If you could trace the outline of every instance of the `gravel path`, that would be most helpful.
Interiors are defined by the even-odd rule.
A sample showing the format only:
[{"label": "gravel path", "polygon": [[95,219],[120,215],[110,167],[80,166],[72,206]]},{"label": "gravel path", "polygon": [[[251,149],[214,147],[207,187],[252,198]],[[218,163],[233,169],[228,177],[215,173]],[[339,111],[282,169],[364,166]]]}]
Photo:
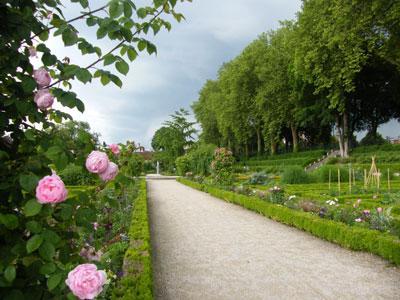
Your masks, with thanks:
[{"label": "gravel path", "polygon": [[298,230],[273,221],[235,205],[217,199],[205,193],[197,191],[172,180],[148,180],[149,200],[153,253],[153,262],[156,299],[331,299],[400,299],[400,270],[390,265],[378,257],[365,253],[350,251],[324,241]]}]

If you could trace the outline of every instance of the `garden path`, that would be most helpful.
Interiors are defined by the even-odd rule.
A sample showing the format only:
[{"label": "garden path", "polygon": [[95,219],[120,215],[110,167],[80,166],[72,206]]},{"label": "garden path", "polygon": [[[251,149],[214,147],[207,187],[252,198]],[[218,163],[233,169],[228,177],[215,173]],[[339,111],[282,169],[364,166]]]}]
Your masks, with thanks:
[{"label": "garden path", "polygon": [[321,299],[400,299],[400,270],[378,257],[365,253],[351,251],[312,236],[306,233],[276,222],[237,206],[217,199],[205,193],[192,189],[173,180],[148,180],[150,218],[153,250],[153,267],[156,299]]}]

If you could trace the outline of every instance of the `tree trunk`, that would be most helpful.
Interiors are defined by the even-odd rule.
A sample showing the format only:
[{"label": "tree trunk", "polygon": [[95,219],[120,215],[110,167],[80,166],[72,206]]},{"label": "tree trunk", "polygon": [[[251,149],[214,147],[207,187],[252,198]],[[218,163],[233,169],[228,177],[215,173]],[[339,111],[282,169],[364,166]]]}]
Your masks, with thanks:
[{"label": "tree trunk", "polygon": [[299,148],[298,150],[298,137],[297,128],[293,125],[291,125],[292,138],[293,148],[293,152],[298,152]]},{"label": "tree trunk", "polygon": [[350,136],[348,120],[348,113],[345,111],[343,114],[343,124],[344,142],[344,150],[343,157],[347,158],[349,155],[349,146]]},{"label": "tree trunk", "polygon": [[275,155],[277,151],[277,143],[275,141],[271,141],[271,155]]},{"label": "tree trunk", "polygon": [[249,149],[247,141],[245,144],[245,154],[246,160],[249,156]]},{"label": "tree trunk", "polygon": [[336,116],[336,120],[337,136],[339,144],[340,154],[341,157],[344,157],[344,143],[342,127],[341,121],[341,117],[338,113]]},{"label": "tree trunk", "polygon": [[257,154],[260,155],[262,154],[262,141],[261,132],[260,128],[258,128],[256,129],[257,139]]}]

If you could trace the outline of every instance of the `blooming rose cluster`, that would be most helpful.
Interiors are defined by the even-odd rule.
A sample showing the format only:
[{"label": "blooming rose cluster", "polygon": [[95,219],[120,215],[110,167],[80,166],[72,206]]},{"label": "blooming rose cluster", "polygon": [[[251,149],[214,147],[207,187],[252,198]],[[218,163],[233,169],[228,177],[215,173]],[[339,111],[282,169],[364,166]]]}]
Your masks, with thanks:
[{"label": "blooming rose cluster", "polygon": [[[34,70],[33,74],[33,78],[34,78],[38,86],[38,90],[35,94],[34,99],[34,101],[39,109],[44,110],[45,110],[51,107],[54,101],[54,97],[46,87],[50,85],[51,81],[51,77],[46,69],[42,67],[37,70]],[[32,56],[36,54],[36,52],[32,50],[30,50],[30,52]]]},{"label": "blooming rose cluster", "polygon": [[118,166],[114,163],[109,161],[107,154],[103,152],[99,151],[92,151],[87,158],[86,163],[86,167],[89,172],[96,174],[98,174],[100,178],[104,181],[109,181],[115,178],[118,173]]},{"label": "blooming rose cluster", "polygon": [[39,181],[36,190],[36,197],[39,203],[44,204],[53,204],[63,202],[67,198],[68,192],[63,182],[60,177],[54,173],[50,176],[46,176]]},{"label": "blooming rose cluster", "polygon": [[106,273],[102,270],[97,269],[96,265],[92,264],[81,264],[74,268],[73,270],[69,272],[68,277],[65,282],[70,289],[74,295],[80,299],[93,299],[99,295],[102,292],[103,286],[106,283],[107,277]]}]

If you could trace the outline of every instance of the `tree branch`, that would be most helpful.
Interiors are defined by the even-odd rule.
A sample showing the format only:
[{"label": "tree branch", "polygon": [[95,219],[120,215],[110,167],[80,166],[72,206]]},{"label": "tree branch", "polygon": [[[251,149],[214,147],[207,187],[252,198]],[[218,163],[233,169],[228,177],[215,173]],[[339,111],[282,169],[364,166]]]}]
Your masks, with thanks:
[{"label": "tree branch", "polygon": [[[75,21],[83,18],[89,15],[91,15],[106,8],[108,5],[108,4],[92,11],[90,11],[79,16],[66,21],[67,24],[71,23]],[[38,36],[44,32],[49,31],[55,28],[56,28],[56,26],[52,26],[44,29],[38,33],[32,36],[32,37],[28,39],[31,40]],[[27,42],[27,40],[24,40],[21,44],[21,45]]]},{"label": "tree branch", "polygon": [[[126,42],[127,42],[126,39],[122,39],[119,43],[105,54],[103,55],[98,59],[83,69],[89,69],[93,67],[95,65],[103,60],[109,54],[110,54],[119,48]],[[160,11],[155,14],[149,21],[149,25],[150,24],[164,11],[164,6]],[[46,87],[45,86],[46,89],[51,87],[67,79],[64,79],[62,78],[58,80]],[[140,33],[142,29],[140,29],[142,28],[138,29],[131,35],[134,36]]]}]

